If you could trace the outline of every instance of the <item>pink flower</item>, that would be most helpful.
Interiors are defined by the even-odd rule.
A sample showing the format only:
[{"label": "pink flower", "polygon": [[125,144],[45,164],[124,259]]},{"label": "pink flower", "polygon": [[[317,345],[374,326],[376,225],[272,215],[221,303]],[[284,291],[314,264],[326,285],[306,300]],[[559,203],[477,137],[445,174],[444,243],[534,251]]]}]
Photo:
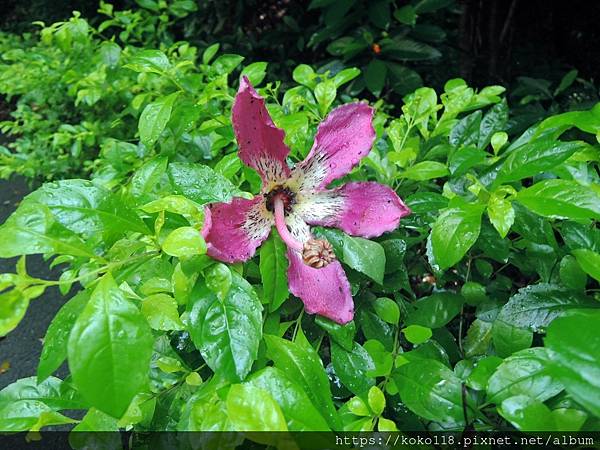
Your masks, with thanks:
[{"label": "pink flower", "polygon": [[243,76],[233,107],[232,120],[241,160],[259,173],[262,179],[262,192],[252,199],[234,198],[231,202],[210,205],[203,234],[207,243],[209,256],[230,263],[249,260],[267,237],[274,224],[286,246],[289,261],[288,278],[290,292],[302,300],[308,313],[322,315],[342,324],[352,320],[354,309],[349,282],[328,241],[313,238],[310,225],[337,227],[349,234],[368,238],[378,236],[397,227],[401,218],[411,212],[393,190],[386,186],[375,182],[351,182],[334,189],[326,189],[328,184],[346,174],[368,154],[375,138],[375,132],[372,125],[373,109],[364,103],[347,104],[334,109],[319,126],[312,149],[306,159],[291,169],[285,161],[290,151],[284,142],[284,132],[275,126],[262,99],[250,84],[247,78]]}]

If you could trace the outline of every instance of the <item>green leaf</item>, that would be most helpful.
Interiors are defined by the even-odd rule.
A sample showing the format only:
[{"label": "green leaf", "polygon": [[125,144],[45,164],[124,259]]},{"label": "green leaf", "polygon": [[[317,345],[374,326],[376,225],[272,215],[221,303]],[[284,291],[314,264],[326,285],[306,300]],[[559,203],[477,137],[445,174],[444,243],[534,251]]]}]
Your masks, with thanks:
[{"label": "green leaf", "polygon": [[503,306],[498,316],[498,320],[522,328],[526,328],[536,332],[541,332],[557,317],[564,315],[570,310],[588,307],[590,308],[598,306],[596,302],[591,301],[588,297],[560,286],[542,283],[535,285],[531,285],[521,289]]},{"label": "green leaf", "polygon": [[361,72],[359,68],[349,68],[342,70],[335,75],[333,79],[333,82],[337,88],[349,82],[359,76]]},{"label": "green leaf", "polygon": [[533,338],[533,334],[532,330],[520,328],[499,320],[495,320],[492,329],[492,338],[494,347],[496,351],[500,356],[505,357],[509,356],[518,351],[526,349],[531,346]]},{"label": "green leaf", "polygon": [[375,380],[367,375],[367,372],[374,370],[375,366],[368,352],[359,344],[355,342],[351,352],[339,346],[335,341],[331,343],[331,359],[336,374],[342,383],[349,390],[356,395],[360,395],[364,394],[375,384]]},{"label": "green leaf", "polygon": [[188,163],[171,163],[168,167],[169,176],[177,194],[183,195],[201,205],[208,203],[223,202],[229,202],[235,196],[240,196],[241,192],[227,179],[210,168],[203,165]]},{"label": "green leaf", "polygon": [[600,327],[600,310],[588,310],[579,312],[574,312],[568,316],[559,318],[552,322],[548,329],[545,344],[550,351],[551,366],[549,369],[551,374],[559,379],[564,385],[567,392],[578,402],[598,417],[600,417],[600,335],[598,331]]},{"label": "green leaf", "polygon": [[94,290],[89,301],[73,326],[68,343],[68,356],[69,366],[75,384],[82,395],[91,405],[114,417],[120,417],[126,410],[134,396],[142,390],[148,382],[149,365],[154,340],[149,326],[137,307],[127,300],[111,276],[107,274],[100,281]]},{"label": "green leaf", "polygon": [[215,56],[219,49],[220,45],[219,43],[214,43],[205,49],[202,55],[202,63],[205,64],[209,64],[213,57]]},{"label": "green leaf", "polygon": [[177,303],[175,299],[169,295],[160,293],[149,296],[142,301],[141,311],[152,329],[165,331],[176,330],[182,330],[184,327],[180,319],[177,307]]},{"label": "green leaf", "polygon": [[380,94],[385,84],[386,75],[387,67],[383,61],[376,59],[371,60],[366,69],[364,75],[366,85],[370,92],[377,96]]},{"label": "green leaf", "polygon": [[259,387],[248,384],[237,384],[231,386],[226,400],[228,416],[237,431],[267,431],[271,432],[284,431],[288,431],[287,423],[279,405],[267,391]]},{"label": "green leaf", "polygon": [[371,377],[386,376],[390,374],[393,364],[392,352],[387,351],[382,343],[376,340],[367,340],[363,345],[364,349],[368,352],[375,366],[375,369],[368,372],[367,375]]},{"label": "green leaf", "polygon": [[433,253],[436,262],[440,269],[445,269],[452,266],[461,260],[466,253],[476,241],[479,235],[481,223],[481,215],[484,208],[482,205],[465,203],[457,206],[448,208],[442,211],[433,225],[431,233],[431,241]]},{"label": "green leaf", "polygon": [[479,133],[479,139],[477,145],[478,149],[485,149],[492,140],[493,136],[501,132],[506,126],[508,119],[508,107],[505,100],[500,102],[490,108],[481,121]]},{"label": "green leaf", "polygon": [[232,284],[232,274],[230,269],[226,264],[220,263],[215,263],[206,269],[204,273],[207,287],[216,294],[219,299],[223,299],[228,293]]},{"label": "green leaf", "polygon": [[26,201],[12,214],[0,228],[0,257],[5,258],[38,253],[52,253],[88,257],[95,257],[93,251],[78,236],[55,220],[49,209],[45,206]]},{"label": "green leaf", "polygon": [[495,186],[512,181],[517,181],[540,173],[554,168],[571,156],[577,151],[585,148],[586,144],[582,142],[564,142],[553,140],[539,140],[524,145],[511,151],[507,156],[500,166],[494,184]]},{"label": "green leaf", "polygon": [[382,297],[381,298],[377,298],[373,304],[373,307],[377,315],[383,320],[388,323],[396,325],[398,324],[400,317],[400,313],[398,304],[390,298]]},{"label": "green leaf", "polygon": [[264,79],[266,75],[267,62],[255,62],[245,67],[242,71],[241,75],[248,77],[250,83],[254,86],[258,86]]},{"label": "green leaf", "polygon": [[166,254],[180,258],[188,258],[197,255],[205,254],[207,250],[206,244],[199,230],[192,227],[180,227],[171,232],[165,239],[162,245],[162,249]]},{"label": "green leaf", "polygon": [[16,328],[24,316],[29,305],[29,299],[22,294],[22,292],[16,289],[13,289],[9,291],[0,293],[0,337],[7,335],[11,331]]},{"label": "green leaf", "polygon": [[191,337],[196,347],[200,352],[208,365],[215,372],[231,381],[242,381],[249,372],[254,361],[257,357],[259,344],[262,334],[262,306],[252,286],[237,273],[232,272],[232,284],[230,290],[222,300],[206,286],[199,283],[195,287],[188,304]]},{"label": "green leaf", "polygon": [[502,238],[505,238],[514,222],[515,214],[511,202],[495,192],[489,197],[487,208],[488,216],[492,224]]},{"label": "green leaf", "polygon": [[34,400],[42,402],[51,409],[55,410],[70,409],[80,409],[85,406],[83,401],[75,390],[69,385],[56,377],[51,377],[38,384],[35,377],[21,378],[0,391],[0,410],[14,402],[22,400]]},{"label": "green leaf", "polygon": [[415,324],[434,329],[442,327],[452,320],[455,316],[459,314],[464,303],[465,299],[460,295],[450,292],[440,292],[427,297],[420,299],[412,305],[417,309],[410,312],[406,320],[407,325]]},{"label": "green leaf", "polygon": [[289,296],[287,277],[288,261],[286,255],[286,247],[277,233],[271,233],[270,237],[262,244],[260,251],[260,261],[259,266],[263,288],[263,294],[265,302],[269,304],[269,310],[272,312],[278,309]]},{"label": "green leaf", "polygon": [[305,64],[299,64],[294,70],[292,74],[292,78],[298,83],[306,86],[312,88],[315,86],[315,82],[313,81],[316,75],[313,69],[309,66]]},{"label": "green leaf", "polygon": [[473,370],[468,376],[466,380],[466,385],[475,390],[485,390],[489,379],[496,369],[502,362],[503,360],[496,356],[489,356],[478,360]]},{"label": "green leaf", "polygon": [[59,368],[67,357],[67,344],[70,333],[78,317],[83,310],[89,299],[90,295],[89,290],[80,292],[64,304],[52,320],[49,326],[43,341],[43,346],[37,370],[38,381],[42,382],[52,373]]},{"label": "green leaf", "polygon": [[337,92],[335,84],[332,80],[327,80],[317,84],[314,90],[315,97],[319,105],[320,110],[322,114],[325,114],[335,99]]},{"label": "green leaf", "polygon": [[464,147],[477,144],[480,138],[480,129],[482,113],[479,109],[458,121],[451,131],[449,137],[450,144],[456,147]]},{"label": "green leaf", "polygon": [[298,383],[291,378],[282,370],[272,367],[267,367],[254,374],[248,379],[247,383],[263,389],[268,392],[279,405],[287,421],[287,426],[290,431],[326,431],[330,429],[327,423],[319,411],[315,407],[306,393]]},{"label": "green leaf", "polygon": [[472,357],[486,354],[492,338],[492,331],[493,325],[492,323],[483,321],[477,318],[469,327],[467,334],[463,342],[463,350],[466,358],[472,358]]},{"label": "green leaf", "polygon": [[548,352],[545,348],[535,347],[520,351],[505,359],[498,367],[488,381],[487,392],[488,401],[499,405],[503,400],[516,395],[527,395],[540,401],[544,401],[560,393],[563,389],[563,385],[551,375]]},{"label": "green leaf", "polygon": [[554,431],[556,430],[550,409],[542,402],[526,395],[517,395],[503,400],[498,410],[501,416],[503,417],[521,431]]},{"label": "green leaf", "polygon": [[428,341],[432,336],[432,332],[430,328],[419,325],[410,325],[401,330],[408,341],[413,344],[418,345]]},{"label": "green leaf", "polygon": [[362,238],[344,235],[343,240],[343,250],[342,261],[352,268],[368,276],[379,284],[383,284],[383,278],[385,270],[385,264],[386,262],[384,248],[378,243]]},{"label": "green leaf", "polygon": [[75,420],[64,416],[52,410],[41,401],[33,400],[18,400],[0,408],[0,429],[4,432],[37,431],[44,426],[67,424],[75,422]]},{"label": "green leaf", "polygon": [[450,369],[438,361],[430,359],[416,359],[401,366],[393,372],[393,378],[399,390],[400,397],[405,406],[417,415],[426,419],[448,424],[462,424],[464,420],[462,401],[462,391],[461,382]]},{"label": "green leaf", "polygon": [[568,218],[576,220],[581,219],[593,219],[600,220],[600,197],[594,190],[569,180],[553,179],[547,179],[519,192],[517,196],[517,200],[532,211],[545,217],[558,218]]},{"label": "green leaf", "polygon": [[167,57],[162,51],[147,49],[138,52],[125,67],[126,67],[138,72],[150,72],[159,74],[163,74],[171,68],[171,65]]},{"label": "green leaf", "polygon": [[108,246],[130,230],[144,234],[151,234],[145,224],[135,211],[126,205],[119,196],[106,189],[87,181],[74,179],[48,183],[26,197],[24,202],[45,205],[49,208],[55,219],[71,231],[80,235],[87,241],[96,241],[101,237]]},{"label": "green leaf", "polygon": [[406,25],[414,26],[416,23],[417,15],[415,10],[412,5],[405,5],[394,11],[394,17],[400,22]]},{"label": "green leaf", "polygon": [[351,321],[343,325],[341,325],[327,318],[317,315],[315,318],[315,323],[327,332],[332,339],[347,351],[352,351],[354,342],[353,342],[356,332],[356,326],[354,321]]},{"label": "green leaf", "polygon": [[369,406],[373,412],[377,415],[381,415],[385,408],[386,402],[385,397],[383,393],[377,386],[372,386],[368,392],[368,400]]},{"label": "green leaf", "polygon": [[600,254],[588,249],[577,249],[572,251],[578,263],[585,272],[596,280],[600,281]]},{"label": "green leaf", "polygon": [[339,419],[332,400],[332,395],[328,378],[318,354],[312,347],[304,346],[275,336],[265,335],[264,339],[267,346],[267,356],[274,362],[275,367],[283,371],[303,388],[316,408],[322,413],[332,429],[339,429]]},{"label": "green leaf", "polygon": [[236,67],[240,65],[244,58],[243,56],[232,54],[223,54],[216,59],[211,65],[213,69],[218,75],[222,75],[231,73]]},{"label": "green leaf", "polygon": [[424,161],[414,165],[407,169],[398,176],[401,178],[407,178],[413,180],[422,181],[431,179],[444,177],[448,175],[449,173],[448,169],[445,164],[434,161]]},{"label": "green leaf", "polygon": [[180,92],[176,92],[167,96],[159,98],[145,107],[140,116],[138,127],[141,142],[147,147],[152,147],[166,127],[169,121],[175,100],[176,100]]},{"label": "green leaf", "polygon": [[584,289],[587,283],[587,277],[586,272],[583,271],[580,264],[573,255],[565,255],[561,260],[559,268],[560,279],[563,284],[569,288],[581,291]]},{"label": "green leaf", "polygon": [[149,195],[160,180],[167,168],[168,158],[164,156],[156,156],[143,164],[134,174],[131,180],[131,193],[135,198],[139,200],[139,204],[145,203],[151,199]]}]

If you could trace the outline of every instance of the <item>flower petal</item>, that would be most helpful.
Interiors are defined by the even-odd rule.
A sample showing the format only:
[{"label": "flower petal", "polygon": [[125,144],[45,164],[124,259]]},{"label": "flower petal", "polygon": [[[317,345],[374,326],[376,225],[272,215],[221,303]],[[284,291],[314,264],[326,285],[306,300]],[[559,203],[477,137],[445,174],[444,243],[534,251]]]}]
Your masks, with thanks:
[{"label": "flower petal", "polygon": [[347,323],[353,319],[354,307],[350,289],[350,285],[339,261],[335,261],[323,268],[317,269],[310,267],[303,262],[300,253],[289,249],[287,253],[290,264],[288,270],[288,280],[290,292],[302,300],[307,313],[321,315],[341,324]]},{"label": "flower petal", "polygon": [[232,110],[232,122],[239,149],[239,157],[247,165],[257,170],[265,183],[271,181],[276,182],[286,179],[291,173],[286,161],[290,149],[284,143],[285,132],[275,126],[266,108],[264,99],[257,94],[245,75],[240,81],[240,86]]},{"label": "flower petal", "polygon": [[318,192],[308,196],[303,197],[297,206],[296,211],[308,224],[339,228],[348,234],[368,238],[379,236],[398,227],[400,219],[410,214],[410,210],[390,187],[374,182],[350,182],[334,190]]},{"label": "flower petal", "polygon": [[229,203],[218,203],[210,206],[211,225],[207,232],[203,230],[209,254],[213,258],[230,263],[248,260],[253,256],[257,248],[269,235],[273,221],[272,214],[266,210],[263,196],[256,196],[251,200],[240,198],[235,198]]},{"label": "flower petal", "polygon": [[332,181],[348,173],[368,154],[376,136],[372,123],[374,109],[363,103],[351,103],[339,107],[333,110],[319,126],[312,149],[306,159],[298,165],[294,175],[300,179],[301,189],[308,191],[323,188]]}]

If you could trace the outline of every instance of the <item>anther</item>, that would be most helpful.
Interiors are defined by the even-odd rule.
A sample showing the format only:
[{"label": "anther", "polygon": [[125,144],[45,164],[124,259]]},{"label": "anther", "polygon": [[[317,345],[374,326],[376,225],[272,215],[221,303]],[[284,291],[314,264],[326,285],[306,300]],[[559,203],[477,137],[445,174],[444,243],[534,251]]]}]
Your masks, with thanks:
[{"label": "anther", "polygon": [[327,240],[310,238],[304,245],[302,254],[304,263],[314,268],[321,268],[325,267],[337,259],[336,257],[331,244]]}]

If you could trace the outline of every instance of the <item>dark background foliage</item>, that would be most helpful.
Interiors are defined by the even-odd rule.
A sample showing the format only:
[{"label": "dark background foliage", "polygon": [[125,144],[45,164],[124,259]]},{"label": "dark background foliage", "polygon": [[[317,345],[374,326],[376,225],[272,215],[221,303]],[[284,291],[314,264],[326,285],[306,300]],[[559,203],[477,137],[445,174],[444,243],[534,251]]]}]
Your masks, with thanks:
[{"label": "dark background foliage", "polygon": [[[600,33],[597,23],[600,12],[600,2],[584,0],[464,0],[454,2],[437,14],[433,21],[448,33],[442,59],[438,61],[423,75],[428,84],[441,83],[451,76],[460,76],[470,84],[477,86],[500,82],[505,84],[522,75],[558,80],[568,69],[577,68],[581,77],[596,80],[599,74],[600,48],[598,44]],[[311,34],[318,30],[322,18],[319,9],[309,10],[310,0],[209,0],[197,2],[199,9],[179,24],[175,31],[177,39],[185,39],[197,44],[219,42],[228,45],[238,53],[256,60],[269,60],[287,66],[293,60],[300,60],[308,64],[320,62],[328,57],[324,48],[309,49],[308,42]],[[4,0],[0,15],[0,28],[6,31],[20,32],[32,29],[31,20],[43,20],[47,24],[70,17],[72,10],[82,11],[82,16],[99,20],[96,0],[36,0],[29,2],[14,0]],[[116,9],[136,8],[136,3],[130,0],[112,1]],[[355,17],[355,25],[360,25],[369,16]]]}]

